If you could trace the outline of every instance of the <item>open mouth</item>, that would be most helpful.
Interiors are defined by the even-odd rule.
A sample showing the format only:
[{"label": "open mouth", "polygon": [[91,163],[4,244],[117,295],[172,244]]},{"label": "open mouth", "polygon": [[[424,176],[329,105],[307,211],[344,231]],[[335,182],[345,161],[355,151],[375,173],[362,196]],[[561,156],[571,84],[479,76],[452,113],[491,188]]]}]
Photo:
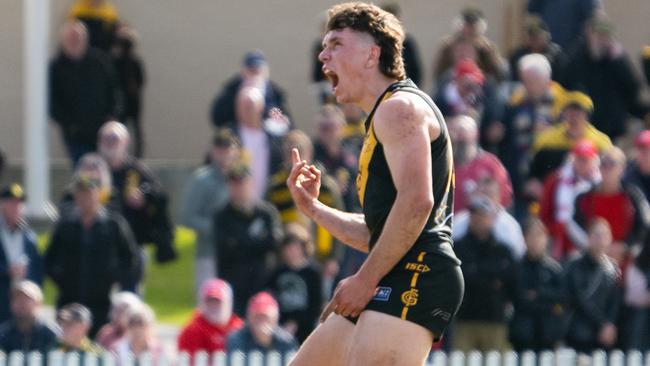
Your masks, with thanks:
[{"label": "open mouth", "polygon": [[332,85],[332,86],[334,90],[337,86],[339,81],[338,75],[334,72],[330,70],[327,69],[323,71],[325,75],[328,79]]}]

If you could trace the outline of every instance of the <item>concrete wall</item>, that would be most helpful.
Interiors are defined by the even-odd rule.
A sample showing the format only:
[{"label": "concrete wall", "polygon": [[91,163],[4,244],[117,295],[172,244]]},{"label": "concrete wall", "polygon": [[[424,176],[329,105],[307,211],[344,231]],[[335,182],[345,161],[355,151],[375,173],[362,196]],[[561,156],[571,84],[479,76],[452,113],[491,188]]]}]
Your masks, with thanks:
[{"label": "concrete wall", "polygon": [[[311,118],[317,106],[309,81],[311,44],[318,36],[319,17],[335,0],[277,0],[273,1],[251,0],[228,1],[224,0],[113,0],[123,19],[139,29],[142,39],[140,50],[147,67],[148,81],[146,92],[144,121],[146,130],[147,156],[154,159],[197,160],[209,141],[208,107],[222,82],[238,71],[242,54],[250,48],[262,48],[270,59],[272,78],[285,88],[289,96],[289,104],[298,125],[310,130]],[[22,79],[23,34],[22,29],[22,0],[3,0],[0,15],[0,136],[0,145],[15,162],[23,157],[22,136]],[[403,19],[408,31],[414,35],[419,44],[426,80],[430,79],[433,55],[441,37],[448,33],[453,18],[466,2],[453,0],[402,0]],[[608,0],[606,6],[619,26],[624,45],[636,57],[641,45],[649,39],[650,33],[646,17],[650,12],[650,2],[646,0]],[[515,39],[518,9],[522,7],[523,0],[479,0],[473,2],[484,8],[489,24],[488,34],[505,50]],[[57,31],[72,0],[52,0],[51,29],[51,50],[55,49]],[[63,157],[58,128],[50,126],[51,157],[57,160]]]}]

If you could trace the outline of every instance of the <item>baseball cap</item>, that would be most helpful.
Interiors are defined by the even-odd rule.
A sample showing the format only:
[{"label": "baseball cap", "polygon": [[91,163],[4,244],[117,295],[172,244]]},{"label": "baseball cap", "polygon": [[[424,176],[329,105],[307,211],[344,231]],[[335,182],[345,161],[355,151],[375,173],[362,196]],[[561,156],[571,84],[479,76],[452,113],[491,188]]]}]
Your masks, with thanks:
[{"label": "baseball cap", "polygon": [[259,292],[250,299],[248,305],[248,311],[252,313],[264,313],[279,312],[279,306],[277,302],[270,293],[266,292]]},{"label": "baseball cap", "polygon": [[213,140],[213,145],[220,147],[229,147],[238,145],[238,140],[232,130],[228,128],[221,128],[216,131]]},{"label": "baseball cap", "polygon": [[496,214],[498,210],[496,205],[487,197],[483,195],[477,195],[472,197],[469,203],[468,208],[470,212],[475,213],[492,214]]},{"label": "baseball cap", "polygon": [[73,303],[66,305],[60,309],[57,315],[57,322],[77,322],[87,324],[92,324],[92,314],[88,308],[78,303]]},{"label": "baseball cap", "polygon": [[231,290],[230,286],[226,281],[219,279],[210,279],[205,282],[202,286],[200,292],[201,299],[205,300],[208,299],[212,299],[225,300],[231,297]]},{"label": "baseball cap", "polygon": [[584,139],[576,142],[571,151],[573,155],[578,156],[576,157],[586,158],[590,159],[596,157],[598,154],[598,149],[593,142],[589,140]]},{"label": "baseball cap", "polygon": [[644,130],[639,133],[639,134],[635,140],[635,145],[637,148],[641,148],[650,147],[650,130]]},{"label": "baseball cap", "polygon": [[470,24],[474,24],[479,21],[479,20],[484,18],[484,15],[481,9],[475,6],[469,6],[462,9],[461,14],[463,21]]},{"label": "baseball cap", "polygon": [[12,289],[13,292],[16,293],[18,292],[23,294],[33,300],[39,303],[43,301],[43,295],[42,291],[39,286],[35,283],[31,281],[27,280],[21,280],[14,285]]},{"label": "baseball cap", "polygon": [[21,201],[25,201],[26,196],[22,187],[18,183],[14,183],[4,187],[0,191],[0,199],[17,199]]},{"label": "baseball cap", "polygon": [[485,78],[483,73],[478,66],[474,61],[469,59],[465,59],[460,61],[456,66],[455,70],[455,74],[456,78],[468,78],[479,85],[483,85]]},{"label": "baseball cap", "polygon": [[267,62],[266,58],[264,54],[261,50],[254,50],[248,51],[245,55],[243,59],[243,64],[248,68],[254,68],[262,66],[266,64]]},{"label": "baseball cap", "polygon": [[593,103],[590,97],[584,93],[577,91],[572,91],[574,92],[569,92],[565,94],[565,98],[563,108],[564,109],[571,107],[576,107],[581,109],[589,113],[593,112]]}]

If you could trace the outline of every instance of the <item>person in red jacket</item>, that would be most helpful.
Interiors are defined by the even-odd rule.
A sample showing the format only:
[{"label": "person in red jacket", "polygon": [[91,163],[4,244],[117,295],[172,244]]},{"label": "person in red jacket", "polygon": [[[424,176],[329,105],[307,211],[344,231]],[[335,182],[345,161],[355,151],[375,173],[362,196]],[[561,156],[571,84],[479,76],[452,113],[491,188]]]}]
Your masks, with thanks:
[{"label": "person in red jacket", "polygon": [[199,305],[192,319],[181,332],[178,338],[178,351],[187,352],[192,358],[197,352],[204,351],[209,354],[219,351],[225,351],[227,337],[232,332],[238,330],[244,326],[244,321],[232,312],[233,298],[232,289],[226,281],[214,278],[206,281],[202,286],[200,292]]}]

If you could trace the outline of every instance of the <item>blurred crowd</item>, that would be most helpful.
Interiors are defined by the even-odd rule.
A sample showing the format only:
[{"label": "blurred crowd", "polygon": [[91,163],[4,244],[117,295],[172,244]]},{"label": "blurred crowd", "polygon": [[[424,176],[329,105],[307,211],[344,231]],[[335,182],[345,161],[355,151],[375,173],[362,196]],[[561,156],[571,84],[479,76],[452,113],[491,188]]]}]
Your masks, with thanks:
[{"label": "blurred crowd", "polygon": [[[70,10],[69,19],[60,29],[60,52],[50,63],[50,117],[60,128],[75,173],[59,204],[59,214],[43,256],[23,215],[25,195],[21,186],[13,183],[0,191],[0,348],[6,352],[56,349],[98,353],[108,350],[123,358],[148,352],[155,358],[165,356],[156,333],[155,313],[141,298],[147,245],[155,247],[155,261],[165,264],[178,258],[174,243],[174,225],[187,226],[196,232],[196,255],[188,282],[197,292],[197,309],[178,337],[178,350],[188,352],[230,350],[295,350],[316,325],[320,311],[339,280],[355,273],[366,255],[344,246],[325,230],[309,221],[295,208],[286,185],[293,147],[323,171],[320,201],[337,209],[360,212],[355,185],[358,157],[365,133],[364,113],[354,105],[336,105],[318,61],[320,39],[314,44],[312,76],[321,106],[313,121],[311,135],[295,127],[283,88],[269,77],[271,68],[262,50],[252,50],[243,55],[240,72],[225,82],[209,109],[214,132],[210,147],[187,182],[183,197],[169,197],[160,181],[142,160],[145,144],[141,123],[144,65],[137,55],[138,33],[120,19],[114,6],[106,0],[78,0]],[[565,345],[587,353],[597,348],[650,350],[650,129],[650,104],[642,96],[643,84],[650,80],[650,46],[640,53],[645,79],[634,69],[631,57],[616,38],[616,28],[597,0],[548,1],[528,0],[523,42],[505,57],[486,33],[488,25],[481,9],[467,6],[454,20],[452,32],[443,38],[433,64],[434,86],[430,94],[445,117],[453,145],[455,168],[454,246],[466,281],[465,298],[454,325],[437,348],[465,350],[546,350]],[[48,276],[57,287],[55,326],[37,317],[43,304],[42,281]],[[417,84],[423,82],[416,40],[408,34],[403,54],[408,74]],[[179,222],[172,222],[168,200],[180,200]],[[386,9],[400,16],[397,4],[386,4]],[[5,162],[0,152],[0,175]]]}]

